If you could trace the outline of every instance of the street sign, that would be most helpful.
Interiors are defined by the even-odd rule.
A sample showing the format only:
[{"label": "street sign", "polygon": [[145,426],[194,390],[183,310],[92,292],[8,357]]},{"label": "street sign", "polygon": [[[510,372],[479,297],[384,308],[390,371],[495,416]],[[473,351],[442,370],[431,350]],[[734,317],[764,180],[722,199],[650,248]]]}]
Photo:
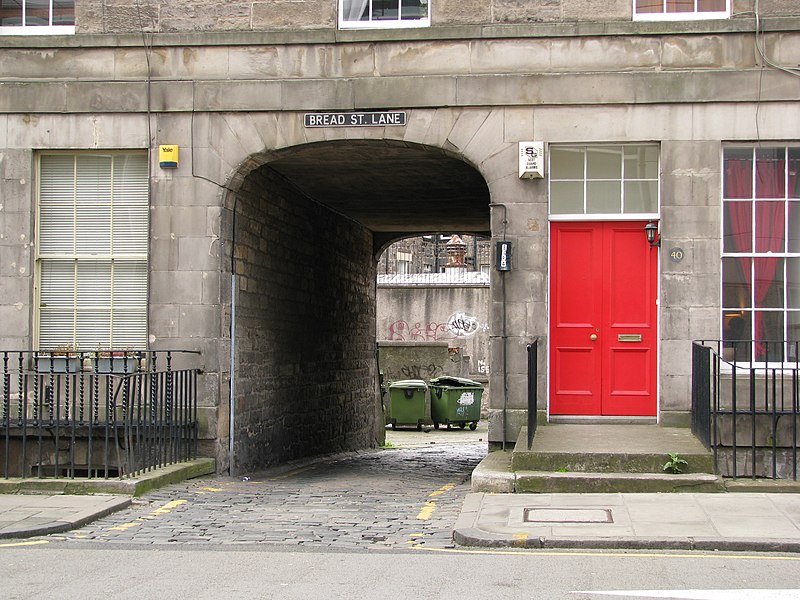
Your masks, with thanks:
[{"label": "street sign", "polygon": [[406,113],[402,111],[380,111],[376,112],[330,112],[304,113],[304,127],[360,127],[383,126],[406,126]]}]

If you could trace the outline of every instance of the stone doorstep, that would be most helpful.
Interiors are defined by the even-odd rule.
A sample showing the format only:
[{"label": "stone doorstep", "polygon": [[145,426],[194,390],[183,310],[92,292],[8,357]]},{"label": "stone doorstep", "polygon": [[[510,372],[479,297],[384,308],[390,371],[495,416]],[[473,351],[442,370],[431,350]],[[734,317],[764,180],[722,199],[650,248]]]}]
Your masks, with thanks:
[{"label": "stone doorstep", "polygon": [[725,492],[725,486],[722,477],[707,473],[684,474],[628,473],[554,472],[518,471],[514,473],[514,491],[518,493],[603,493],[620,492],[636,493],[675,492]]},{"label": "stone doorstep", "polygon": [[157,488],[189,479],[214,474],[216,470],[215,460],[211,458],[200,458],[194,460],[175,464],[152,470],[130,479],[77,479],[54,478],[50,479],[22,478],[0,479],[0,494],[65,494],[72,495],[105,494],[127,495],[135,497]]}]

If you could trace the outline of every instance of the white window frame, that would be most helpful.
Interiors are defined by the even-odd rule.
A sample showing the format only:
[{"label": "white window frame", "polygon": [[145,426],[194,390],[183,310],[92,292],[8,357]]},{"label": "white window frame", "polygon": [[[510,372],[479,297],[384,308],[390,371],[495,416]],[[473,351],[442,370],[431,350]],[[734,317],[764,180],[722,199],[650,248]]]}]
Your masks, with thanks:
[{"label": "white window frame", "polygon": [[[561,144],[551,144],[548,149],[548,198],[549,221],[592,221],[615,220],[619,221],[638,220],[655,220],[659,219],[661,201],[661,187],[660,183],[661,177],[661,149],[659,143],[649,142],[641,142],[628,144],[614,143],[602,143],[580,144],[569,143]],[[569,180],[555,179],[555,181],[582,181],[584,186],[584,213],[561,213],[553,212],[551,185],[554,180],[552,176],[552,167],[549,163],[552,159],[552,148],[577,148],[588,149],[600,147],[639,147],[646,146],[655,148],[658,152],[658,179],[625,178],[623,159],[623,171],[620,178],[622,192],[621,203],[622,210],[624,210],[624,182],[629,181],[655,181],[658,197],[655,212],[639,213],[616,212],[612,213],[586,213],[586,186],[589,179],[586,174],[587,164],[584,159],[584,175],[582,180]]]},{"label": "white window frame", "polygon": [[[344,14],[344,4],[345,0],[338,0],[338,25],[339,29],[384,29],[407,28],[422,28],[430,26],[430,4],[431,0],[427,0],[427,17],[418,19],[400,19],[400,9],[402,0],[396,0],[398,4],[398,18],[394,19],[368,20],[364,21],[358,20],[346,20]],[[369,15],[371,12],[369,8],[373,0],[364,0]]]},{"label": "white window frame", "polygon": [[[748,314],[750,318],[750,338],[754,337],[755,331],[754,317],[757,312],[764,314],[781,314],[784,334],[784,365],[795,366],[797,357],[790,356],[789,349],[795,340],[789,340],[789,314],[800,315],[800,308],[789,307],[789,297],[792,292],[790,288],[788,274],[789,268],[788,259],[800,260],[800,252],[788,250],[789,239],[784,238],[784,252],[757,252],[755,245],[747,252],[725,251],[725,224],[726,202],[744,201],[753,203],[751,235],[755,235],[756,227],[755,202],[781,201],[785,203],[784,233],[788,235],[791,225],[790,214],[791,202],[800,207],[800,199],[790,196],[789,183],[789,150],[798,150],[799,144],[789,142],[776,142],[759,144],[737,143],[724,144],[721,154],[721,177],[720,246],[720,294],[719,298],[720,314],[720,339],[723,343],[722,354],[723,359],[733,361],[732,353],[726,350],[724,331],[727,319]],[[726,307],[724,301],[725,273],[723,265],[723,259],[741,258],[753,260],[760,257],[782,260],[783,306],[779,308],[757,307],[755,300],[755,282],[751,283],[749,307]],[[756,154],[758,149],[782,149],[786,158],[785,169],[784,197],[759,198],[756,194]],[[751,191],[751,198],[725,198],[725,156],[726,150],[750,150],[753,161]],[[769,363],[755,359],[754,344],[749,342],[749,358],[739,358],[738,364],[762,366],[782,363],[771,359]]]},{"label": "white window frame", "polygon": [[[699,20],[726,19],[730,18],[731,10],[731,0],[726,0],[726,7],[724,11],[706,12],[698,12],[696,9],[692,12],[678,12],[670,13],[666,12],[666,0],[662,0],[664,7],[664,12],[660,13],[637,13],[636,6],[636,0],[632,0],[633,21],[682,21]],[[695,0],[695,8],[697,5],[697,0]]]},{"label": "white window frame", "polygon": [[[53,0],[49,0],[49,25],[26,25],[26,12],[27,0],[20,0],[22,3],[22,22],[18,25],[10,25],[0,26],[0,35],[71,35],[75,33],[75,25],[53,25]],[[75,15],[73,3],[73,22]]]},{"label": "white window frame", "polygon": [[[149,197],[148,152],[135,150],[102,152],[43,152],[37,155],[36,270],[36,291],[35,346],[42,350],[69,348],[79,351],[114,348],[143,350],[147,348],[148,298]],[[79,160],[96,158],[100,167],[93,171],[91,163],[85,163],[82,172]],[[56,157],[48,171],[43,171],[44,157]],[[49,319],[53,326],[49,332],[43,332],[43,325]],[[102,168],[102,161],[108,161],[109,169]],[[124,165],[130,172],[120,171]],[[46,272],[50,282],[43,280]]]}]

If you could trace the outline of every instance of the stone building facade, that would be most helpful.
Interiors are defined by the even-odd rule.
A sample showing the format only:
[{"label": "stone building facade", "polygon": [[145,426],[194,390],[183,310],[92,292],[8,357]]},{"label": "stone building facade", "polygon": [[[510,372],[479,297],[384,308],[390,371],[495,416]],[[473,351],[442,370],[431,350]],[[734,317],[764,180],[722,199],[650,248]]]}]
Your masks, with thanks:
[{"label": "stone building facade", "polygon": [[[93,296],[81,296],[83,265],[110,264],[115,277],[136,261],[147,266],[142,343],[150,347],[200,350],[203,364],[202,419],[207,448],[234,474],[311,454],[377,445],[384,431],[376,376],[376,259],[391,242],[408,236],[456,231],[492,237],[493,246],[510,252],[500,271],[493,260],[489,325],[491,374],[490,441],[514,440],[527,412],[527,344],[539,340],[538,408],[549,417],[644,418],[671,425],[688,423],[692,339],[721,339],[735,309],[748,319],[751,334],[789,335],[794,322],[794,299],[757,293],[748,303],[730,300],[748,279],[732,271],[774,250],[724,246],[726,226],[741,232],[724,210],[726,201],[781,201],[786,214],[782,239],[792,239],[800,79],[800,10],[794,0],[711,0],[705,11],[689,2],[631,0],[421,1],[409,19],[365,13],[350,0],[254,2],[75,0],[74,12],[37,29],[4,12],[0,17],[0,347],[39,348],[52,332],[44,317],[63,301],[73,316],[91,311]],[[100,208],[76,218],[96,189],[118,189],[143,180],[147,194],[147,251],[46,248],[39,242],[60,231],[59,203],[72,193],[72,222],[76,240],[133,227],[133,216],[97,224]],[[784,186],[765,193],[730,183],[749,165],[751,175],[767,160],[782,164]],[[632,326],[647,318],[647,332],[616,330],[607,277],[636,314]],[[520,177],[520,142],[542,142],[542,178]],[[604,343],[606,327],[625,349],[583,369],[594,342]],[[795,247],[780,249],[782,287],[793,289]],[[73,265],[70,294],[59,300],[58,280],[47,275],[62,264]],[[104,307],[122,319],[129,307],[116,287]],[[146,158],[146,173],[117,166],[116,156]],[[161,167],[160,146],[179,149],[177,166]],[[662,245],[649,247],[643,228],[656,223]],[[776,280],[773,263],[754,278]],[[70,338],[92,340],[91,333],[77,328]],[[621,394],[603,401],[608,385]],[[646,383],[627,376],[647,372]],[[623,397],[639,396],[633,409]],[[751,222],[762,228],[755,207]],[[566,334],[580,329],[580,342]]]}]

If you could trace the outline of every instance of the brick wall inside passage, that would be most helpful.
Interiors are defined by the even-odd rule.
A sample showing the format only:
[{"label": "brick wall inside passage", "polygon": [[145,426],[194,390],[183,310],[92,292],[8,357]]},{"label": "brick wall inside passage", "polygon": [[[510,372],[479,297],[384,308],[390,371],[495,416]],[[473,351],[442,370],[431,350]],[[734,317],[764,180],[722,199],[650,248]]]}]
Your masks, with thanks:
[{"label": "brick wall inside passage", "polygon": [[375,446],[383,425],[377,393],[375,327],[375,265],[372,255],[372,235],[368,230],[307,200],[264,171],[251,174],[244,184],[237,206],[235,247],[238,293],[235,343],[237,351],[234,473],[244,473],[304,456]]}]

